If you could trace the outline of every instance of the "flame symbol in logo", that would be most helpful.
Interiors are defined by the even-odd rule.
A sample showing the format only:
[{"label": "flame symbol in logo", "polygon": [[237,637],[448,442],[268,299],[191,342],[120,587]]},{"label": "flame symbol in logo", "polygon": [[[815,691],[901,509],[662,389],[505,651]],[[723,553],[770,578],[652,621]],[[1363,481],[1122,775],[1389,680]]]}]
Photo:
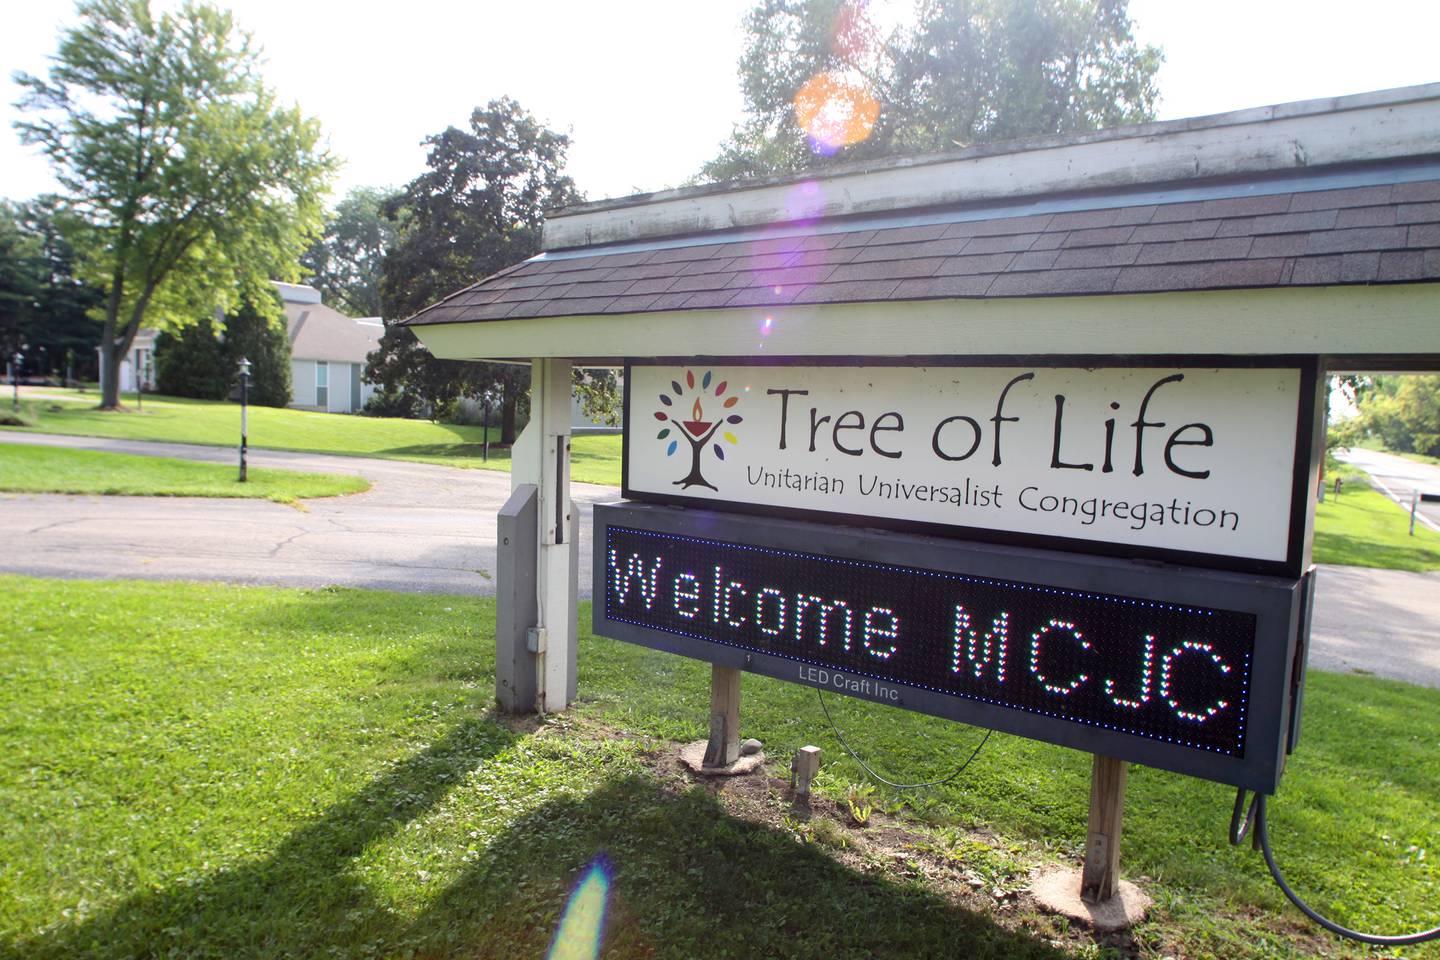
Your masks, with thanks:
[{"label": "flame symbol in logo", "polygon": [[[715,379],[713,371],[707,371],[698,379],[693,370],[685,370],[684,388],[679,380],[671,380],[669,392],[662,392],[657,396],[663,407],[653,413],[654,418],[663,425],[655,437],[661,441],[668,441],[666,456],[673,456],[679,448],[681,438],[691,446],[691,468],[688,476],[674,483],[683,488],[702,486],[715,490],[715,486],[706,480],[701,471],[701,454],[708,448],[718,460],[725,460],[725,452],[720,441],[733,445],[739,441],[729,428],[742,422],[743,416],[728,412],[739,403],[740,397],[733,393],[727,396],[728,381]],[[680,419],[684,414],[671,413],[677,399],[687,394],[687,388],[696,392],[692,401],[691,420]],[[700,396],[711,390],[721,409],[718,419],[707,420]],[[670,439],[677,432],[679,437]]]}]

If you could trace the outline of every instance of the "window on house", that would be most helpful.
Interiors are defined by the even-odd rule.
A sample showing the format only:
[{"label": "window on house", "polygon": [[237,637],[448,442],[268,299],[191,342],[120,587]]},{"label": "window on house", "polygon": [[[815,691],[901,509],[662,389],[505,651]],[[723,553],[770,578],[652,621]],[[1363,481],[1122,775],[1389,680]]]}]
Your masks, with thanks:
[{"label": "window on house", "polygon": [[322,408],[328,408],[328,363],[324,361],[316,361],[315,383],[316,387],[316,405]]}]

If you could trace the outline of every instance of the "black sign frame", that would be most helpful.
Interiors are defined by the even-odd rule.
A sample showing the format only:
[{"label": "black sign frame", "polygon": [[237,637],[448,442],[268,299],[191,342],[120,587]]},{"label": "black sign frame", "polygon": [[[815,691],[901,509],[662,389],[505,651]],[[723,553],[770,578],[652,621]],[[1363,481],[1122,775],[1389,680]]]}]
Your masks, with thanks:
[{"label": "black sign frame", "polygon": [[[1261,577],[991,545],[795,521],[777,521],[734,514],[633,503],[597,504],[594,511],[594,569],[602,579],[592,607],[594,633],[690,658],[843,693],[910,710],[1265,793],[1276,791],[1295,732],[1304,670],[1303,636],[1307,622],[1311,575],[1300,579]],[[904,690],[901,699],[866,695],[861,684],[842,689],[796,669],[804,660],[613,618],[608,611],[607,545],[611,527],[828,557],[855,559],[1093,593],[1253,614],[1256,625],[1249,679],[1244,755],[1232,756],[903,683],[890,677],[875,677]],[[841,675],[876,676],[846,669]]]},{"label": "black sign frame", "polygon": [[[1092,556],[1145,559],[1193,567],[1297,578],[1311,566],[1314,516],[1312,492],[1318,483],[1324,440],[1325,379],[1319,357],[1304,355],[1209,356],[1199,355],[1133,356],[994,356],[884,357],[696,357],[627,359],[624,369],[621,496],[628,500],[691,507],[710,510],[916,533],[967,541],[1065,551]],[[1098,540],[834,512],[633,490],[629,478],[632,368],[639,366],[702,366],[955,367],[1025,367],[1071,369],[1154,367],[1179,370],[1244,368],[1299,370],[1300,378],[1286,555],[1282,562]]]}]

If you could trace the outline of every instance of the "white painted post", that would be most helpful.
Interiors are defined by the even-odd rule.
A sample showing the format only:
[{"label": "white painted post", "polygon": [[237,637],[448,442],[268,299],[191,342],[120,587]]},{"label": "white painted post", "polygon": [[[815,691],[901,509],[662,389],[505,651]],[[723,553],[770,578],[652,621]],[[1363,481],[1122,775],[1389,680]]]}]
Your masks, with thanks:
[{"label": "white painted post", "polygon": [[578,539],[577,515],[569,495],[570,418],[571,414],[571,362],[567,359],[537,359],[532,361],[531,414],[529,423],[512,450],[512,488],[523,483],[534,483],[539,489],[537,570],[538,620],[535,633],[536,659],[536,710],[542,713],[562,711],[575,696],[577,655]]}]

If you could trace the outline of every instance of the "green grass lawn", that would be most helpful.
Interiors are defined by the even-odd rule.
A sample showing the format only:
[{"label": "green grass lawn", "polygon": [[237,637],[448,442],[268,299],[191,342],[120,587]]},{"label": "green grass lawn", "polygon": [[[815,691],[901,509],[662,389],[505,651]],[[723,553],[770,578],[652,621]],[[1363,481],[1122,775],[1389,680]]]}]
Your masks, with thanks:
[{"label": "green grass lawn", "polygon": [[369,482],[358,476],[303,472],[279,469],[249,469],[247,482],[239,483],[237,466],[158,457],[17,444],[0,444],[0,491],[12,492],[246,498],[262,498],[290,504],[299,499],[342,495],[369,490]]},{"label": "green grass lawn", "polygon": [[[100,583],[0,577],[0,925],[0,955],[8,957],[543,957],[571,884],[601,851],[615,877],[605,955],[612,958],[805,957],[1281,957],[1365,955],[1307,928],[1268,882],[1257,854],[1225,845],[1231,790],[1138,766],[1131,773],[1123,868],[1158,900],[1151,918],[1129,936],[1101,939],[1030,910],[1016,894],[1033,865],[1078,857],[1084,836],[1089,764],[1084,755],[998,734],[962,779],[943,787],[903,796],[877,791],[875,823],[861,831],[824,800],[813,820],[792,814],[775,790],[691,786],[672,772],[671,743],[704,735],[708,668],[691,661],[583,635],[579,706],[543,724],[493,716],[493,602],[473,598],[135,582]],[[1312,675],[1304,738],[1272,810],[1274,842],[1292,881],[1344,922],[1393,930],[1434,921],[1439,898],[1440,692],[1363,676]],[[836,697],[830,707],[852,743],[893,776],[919,780],[947,772],[977,740],[975,729]],[[812,742],[826,751],[821,794],[839,798],[862,777],[823,722],[813,690],[746,676],[742,732],[764,739],[775,777],[798,746]]]},{"label": "green grass lawn", "polygon": [[[489,461],[483,460],[484,428],[404,419],[338,415],[289,409],[251,406],[249,410],[248,434],[251,447],[417,461],[462,467],[510,470],[510,449],[497,447],[498,428],[492,427]],[[238,442],[240,410],[235,403],[147,395],[141,411],[101,412],[94,393],[52,390],[40,398],[22,402],[35,432],[228,446]],[[572,479],[590,483],[619,485],[621,443],[618,435],[576,436],[572,443]]]},{"label": "green grass lawn", "polygon": [[[1316,506],[1315,562],[1384,568],[1421,572],[1440,569],[1440,535],[1417,522],[1413,537],[1409,532],[1409,513],[1392,500],[1370,487],[1365,474],[1356,468],[1345,466],[1338,473],[1327,470],[1329,491],[1325,502]],[[1341,495],[1333,495],[1333,479],[1337,475],[1344,479]]]}]

